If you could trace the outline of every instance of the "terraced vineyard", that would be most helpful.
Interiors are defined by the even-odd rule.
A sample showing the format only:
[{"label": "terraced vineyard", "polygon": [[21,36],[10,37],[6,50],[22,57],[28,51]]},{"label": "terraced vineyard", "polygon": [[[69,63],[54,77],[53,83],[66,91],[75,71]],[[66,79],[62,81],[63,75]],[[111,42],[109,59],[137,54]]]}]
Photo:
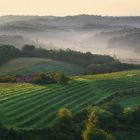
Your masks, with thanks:
[{"label": "terraced vineyard", "polygon": [[72,81],[66,85],[61,85],[55,84],[43,86],[28,84],[18,84],[15,86],[8,88],[4,88],[0,89],[0,113],[2,117],[0,117],[0,121],[4,121],[6,125],[15,126],[19,128],[24,128],[28,129],[33,128],[41,128],[52,125],[56,120],[55,116],[58,109],[65,107],[69,108],[73,113],[77,113],[81,111],[94,104],[98,103],[102,101],[111,95],[117,92],[129,91],[134,90],[140,91],[140,77],[138,74],[137,76],[120,78],[104,80],[88,80],[88,78],[84,80],[79,80],[79,78]]},{"label": "terraced vineyard", "polygon": [[20,74],[22,75],[27,74],[31,74],[52,72],[62,72],[66,74],[67,75],[80,75],[85,73],[87,71],[84,68],[73,64],[57,61],[52,60],[48,59],[38,58],[17,58],[19,59],[15,59],[8,62],[2,66],[0,68],[0,75],[13,75]]}]

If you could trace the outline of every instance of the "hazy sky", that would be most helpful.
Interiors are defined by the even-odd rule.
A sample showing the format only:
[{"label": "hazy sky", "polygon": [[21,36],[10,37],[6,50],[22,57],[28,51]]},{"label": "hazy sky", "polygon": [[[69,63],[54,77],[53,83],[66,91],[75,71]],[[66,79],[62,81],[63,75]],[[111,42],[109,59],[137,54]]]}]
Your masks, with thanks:
[{"label": "hazy sky", "polygon": [[68,15],[85,14],[89,14],[108,15],[113,15],[118,16],[131,15],[129,16],[139,15],[140,17],[140,0],[0,0],[0,15],[18,14],[19,15],[57,15],[61,16]]}]

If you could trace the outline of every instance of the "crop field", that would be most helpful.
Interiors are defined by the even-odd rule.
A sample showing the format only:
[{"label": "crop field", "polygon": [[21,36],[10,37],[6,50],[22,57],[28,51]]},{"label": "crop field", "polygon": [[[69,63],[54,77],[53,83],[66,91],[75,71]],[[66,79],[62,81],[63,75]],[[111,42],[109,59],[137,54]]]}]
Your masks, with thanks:
[{"label": "crop field", "polygon": [[42,85],[22,84],[18,84],[12,87],[0,89],[0,115],[1,113],[0,121],[2,121],[9,126],[15,126],[19,128],[29,129],[38,128],[42,128],[47,126],[51,126],[56,120],[56,112],[61,108],[66,107],[70,109],[74,113],[78,113],[83,110],[92,105],[98,103],[102,101],[111,95],[117,92],[121,92],[128,91],[135,90],[140,91],[140,76],[138,75],[133,77],[126,77],[113,79],[103,80],[83,80],[75,79],[71,81],[65,85],[54,84],[41,86]]},{"label": "crop field", "polygon": [[2,66],[0,68],[0,75],[13,75],[20,74],[22,75],[27,74],[31,74],[52,72],[62,72],[67,75],[80,75],[85,73],[86,72],[85,69],[79,66],[73,64],[57,61],[52,60],[48,59],[36,58],[17,58],[19,59],[15,59],[8,62]]}]

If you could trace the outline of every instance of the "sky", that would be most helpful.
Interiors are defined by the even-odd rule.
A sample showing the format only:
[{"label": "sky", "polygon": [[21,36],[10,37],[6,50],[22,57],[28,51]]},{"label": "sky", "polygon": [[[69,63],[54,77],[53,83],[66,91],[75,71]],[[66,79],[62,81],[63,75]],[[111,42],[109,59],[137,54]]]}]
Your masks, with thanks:
[{"label": "sky", "polygon": [[140,16],[140,0],[0,0],[0,15],[51,15],[62,16],[69,15],[86,14],[95,15],[114,16]]}]

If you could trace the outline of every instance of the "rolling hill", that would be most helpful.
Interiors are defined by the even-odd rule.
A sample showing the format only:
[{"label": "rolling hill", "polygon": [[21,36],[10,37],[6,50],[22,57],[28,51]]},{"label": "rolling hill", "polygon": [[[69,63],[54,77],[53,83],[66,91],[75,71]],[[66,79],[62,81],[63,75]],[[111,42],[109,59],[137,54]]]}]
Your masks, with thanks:
[{"label": "rolling hill", "polygon": [[80,67],[76,65],[68,63],[57,61],[51,60],[51,59],[33,58],[19,58],[9,61],[5,64],[0,67],[0,75],[15,75],[20,74],[22,75],[27,74],[25,75],[32,74],[42,73],[55,72],[62,72],[67,75],[80,75],[85,73],[87,71],[82,67]]},{"label": "rolling hill", "polygon": [[61,48],[65,49],[69,48],[74,50],[83,51],[81,52],[89,51],[98,54],[107,54],[111,55],[115,54],[119,57],[124,58],[131,58],[135,57],[139,58],[139,39],[140,17],[113,17],[89,15],[78,15],[76,16],[57,17],[53,16],[6,16],[0,17],[0,43],[4,43],[15,45],[17,48],[21,48],[22,45],[23,47],[23,43],[36,45],[38,47],[58,49]]},{"label": "rolling hill", "polygon": [[[40,86],[42,85],[22,84],[17,84],[8,88],[0,88],[0,115],[1,113],[0,121],[4,123],[9,126],[15,126],[18,128],[30,129],[43,128],[52,125],[56,120],[56,116],[55,118],[56,113],[60,108],[65,107],[69,108],[74,114],[78,113],[92,105],[98,104],[104,101],[111,96],[115,95],[117,93],[124,95],[127,92],[140,92],[140,71],[131,71],[115,73],[102,75],[95,75],[90,78],[92,76],[73,77],[72,81],[65,85],[54,84],[46,85]],[[116,78],[110,78],[114,76]],[[130,103],[133,105],[133,102]]]}]

